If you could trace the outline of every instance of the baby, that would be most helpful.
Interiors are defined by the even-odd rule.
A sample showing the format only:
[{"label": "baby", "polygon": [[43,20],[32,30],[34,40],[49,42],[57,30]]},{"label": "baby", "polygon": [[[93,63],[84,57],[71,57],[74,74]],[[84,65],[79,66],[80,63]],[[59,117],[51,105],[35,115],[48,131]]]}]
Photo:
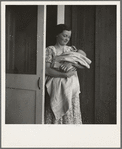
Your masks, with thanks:
[{"label": "baby", "polygon": [[86,57],[86,53],[85,52],[81,50],[77,50],[75,46],[73,46],[72,45],[71,50],[70,52],[66,52],[59,56],[55,56],[51,65],[52,68],[62,71],[67,72],[74,69],[75,71],[75,68],[83,68],[85,67],[90,68],[91,60]]}]

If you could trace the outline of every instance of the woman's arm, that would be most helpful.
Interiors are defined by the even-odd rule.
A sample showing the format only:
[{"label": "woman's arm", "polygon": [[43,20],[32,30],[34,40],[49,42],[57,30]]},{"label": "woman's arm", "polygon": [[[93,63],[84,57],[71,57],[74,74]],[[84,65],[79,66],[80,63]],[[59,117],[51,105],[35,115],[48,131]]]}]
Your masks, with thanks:
[{"label": "woman's arm", "polygon": [[60,69],[62,71],[67,72],[71,70],[73,71],[77,69],[77,68],[84,69],[85,67],[84,66],[73,63],[69,62],[65,62],[61,64]]},{"label": "woman's arm", "polygon": [[75,71],[61,72],[51,68],[50,66],[51,64],[50,63],[46,63],[46,75],[53,77],[57,77],[66,78],[71,76],[75,74],[77,72]]}]

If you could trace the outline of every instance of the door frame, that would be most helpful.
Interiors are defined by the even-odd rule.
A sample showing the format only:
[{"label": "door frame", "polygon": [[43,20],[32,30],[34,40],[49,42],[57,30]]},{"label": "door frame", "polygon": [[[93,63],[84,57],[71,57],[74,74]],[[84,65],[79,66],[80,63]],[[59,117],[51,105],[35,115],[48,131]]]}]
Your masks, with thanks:
[{"label": "door frame", "polygon": [[[41,93],[41,100],[36,101],[36,124],[44,124],[44,113],[45,107],[44,109],[45,105],[44,107],[45,103],[45,86],[44,88],[45,84],[45,55],[46,43],[45,39],[46,41],[46,7],[47,6],[43,5],[45,7],[43,7],[44,9],[41,8],[41,5],[38,5],[38,9],[37,24],[37,56],[43,56],[41,58],[43,59],[43,63],[41,63],[41,59],[39,57],[38,60],[40,61],[38,61],[41,65],[40,67],[39,65],[37,66],[38,74],[36,74],[40,76],[40,86],[42,86],[41,91],[40,89]],[[42,41],[40,37],[42,36],[42,35],[42,31],[43,33],[43,38]],[[43,49],[41,50],[40,48],[43,43]],[[44,21],[41,16],[43,13],[44,19]],[[44,25],[42,26],[44,27],[40,27],[42,23],[42,21]],[[40,54],[38,55],[38,51],[40,51]],[[40,109],[40,104],[43,107],[41,108]],[[40,114],[41,112],[41,116]]]}]

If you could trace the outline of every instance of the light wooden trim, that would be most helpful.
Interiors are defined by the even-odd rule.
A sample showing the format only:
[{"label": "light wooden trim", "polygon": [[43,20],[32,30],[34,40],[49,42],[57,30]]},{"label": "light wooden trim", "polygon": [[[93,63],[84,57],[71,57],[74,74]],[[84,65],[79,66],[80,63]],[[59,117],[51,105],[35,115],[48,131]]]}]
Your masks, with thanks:
[{"label": "light wooden trim", "polygon": [[[45,38],[46,33],[45,31],[46,27],[44,26],[46,26],[45,22],[46,18],[46,6],[42,5],[39,5],[38,8],[38,12],[37,16],[38,14],[37,21],[37,55],[38,63],[41,65],[37,65],[37,70],[38,74],[37,74],[40,78],[41,89],[39,91],[36,96],[37,96],[36,107],[36,124],[43,124],[44,122],[44,105],[45,101],[44,94],[45,90],[44,92],[45,87],[44,89],[45,77],[45,68],[44,64],[45,58],[45,50],[46,46],[45,41],[46,36]],[[39,99],[37,98],[40,97]]]},{"label": "light wooden trim", "polygon": [[65,22],[65,6],[63,5],[58,5],[57,10],[57,24],[64,24]]}]

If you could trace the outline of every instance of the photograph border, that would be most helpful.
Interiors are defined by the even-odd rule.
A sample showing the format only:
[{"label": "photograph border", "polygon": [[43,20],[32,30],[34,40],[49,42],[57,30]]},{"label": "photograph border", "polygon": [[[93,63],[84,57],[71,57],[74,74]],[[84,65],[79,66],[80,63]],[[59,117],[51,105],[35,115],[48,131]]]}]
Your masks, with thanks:
[{"label": "photograph border", "polygon": [[[17,3],[22,5],[27,2],[29,6],[32,3],[36,4],[37,1],[1,1],[1,148],[120,148],[121,146],[121,139],[120,134],[121,128],[121,107],[120,109],[121,101],[121,69],[121,63],[122,65],[121,56],[122,56],[121,51],[121,32],[118,31],[117,38],[119,38],[117,41],[117,49],[119,49],[117,52],[118,58],[120,54],[120,59],[118,59],[117,60],[117,64],[120,64],[117,68],[117,93],[117,98],[119,98],[119,101],[120,105],[117,104],[117,110],[118,108],[117,114],[119,118],[117,120],[117,124],[115,125],[105,125],[104,123],[104,126],[94,124],[92,125],[87,124],[80,126],[74,126],[70,125],[66,126],[54,126],[50,125],[46,126],[41,124],[41,125],[30,124],[18,125],[5,125],[5,107],[4,109],[5,101],[5,53],[3,49],[5,49],[5,45],[3,39],[5,40],[5,34],[3,34],[3,30],[2,30],[5,19],[5,17],[3,17],[4,12],[3,14],[4,9],[2,6],[6,3],[8,4]],[[66,3],[69,5],[69,1],[61,1],[63,2],[57,1],[38,1],[38,3],[43,5],[45,2],[47,6],[49,2],[52,6],[55,2],[56,4],[54,5],[60,5]],[[120,1],[93,1],[92,0],[93,5],[98,2],[102,4],[111,2],[114,3],[118,3],[117,8],[118,6],[117,13],[121,12],[121,3],[119,4]],[[117,29],[121,31],[121,19],[122,19],[120,15],[119,16],[117,15],[118,19],[120,22],[118,20],[118,25]],[[76,4],[81,3],[79,4],[84,3],[84,4],[88,2],[90,3],[91,1],[71,1],[71,2]],[[78,140],[78,141],[72,143],[72,139],[77,138],[78,138],[79,136],[82,141]],[[107,132],[105,138],[102,138],[105,136],[104,132],[106,131]],[[104,134],[100,137],[99,135],[100,133]],[[81,131],[78,130],[82,127],[83,127]],[[87,142],[90,138],[92,141]],[[43,137],[39,135],[43,133]],[[47,145],[47,141],[51,142]],[[85,145],[89,143],[89,147]],[[84,131],[82,136],[81,136],[82,131]],[[89,131],[87,132],[82,130],[86,130]],[[96,140],[96,147],[95,144],[95,138]],[[102,128],[106,126],[106,129]],[[55,136],[51,136],[52,133]],[[107,143],[107,145],[104,144]],[[60,132],[59,130],[60,127]]]}]

